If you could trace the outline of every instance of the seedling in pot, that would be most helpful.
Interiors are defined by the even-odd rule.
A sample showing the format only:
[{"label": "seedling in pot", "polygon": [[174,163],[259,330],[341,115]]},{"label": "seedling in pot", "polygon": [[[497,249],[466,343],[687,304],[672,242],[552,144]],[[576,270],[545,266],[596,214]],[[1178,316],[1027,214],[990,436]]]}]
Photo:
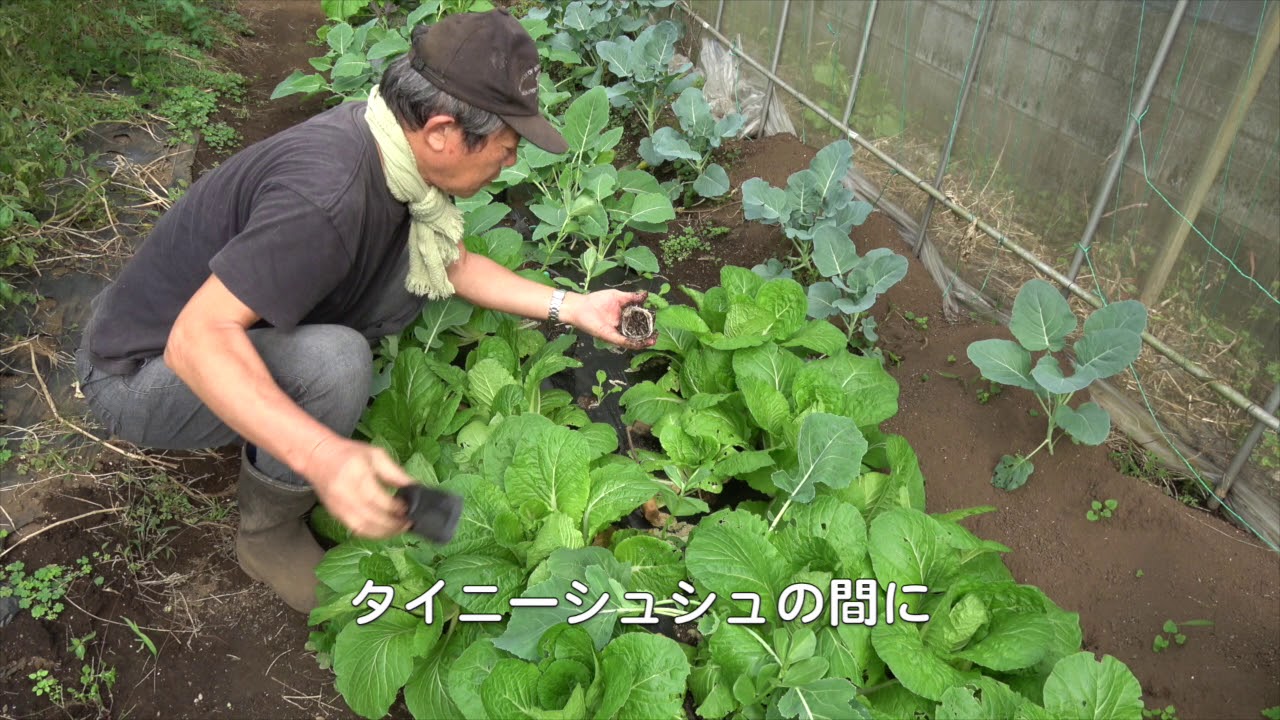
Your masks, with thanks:
[{"label": "seedling in pot", "polygon": [[623,309],[621,320],[618,330],[627,340],[639,341],[646,340],[654,336],[655,332],[654,315],[649,309],[636,305],[629,305]]},{"label": "seedling in pot", "polygon": [[[1048,422],[1044,441],[1027,455],[1004,455],[993,473],[992,484],[1010,491],[1024,484],[1035,469],[1030,460],[1042,447],[1054,452],[1056,430],[1063,430],[1074,442],[1097,446],[1105,441],[1110,431],[1110,417],[1103,408],[1090,401],[1073,408],[1069,403],[1073,396],[1099,379],[1110,377],[1126,369],[1138,358],[1147,321],[1146,307],[1133,299],[1114,303],[1094,312],[1085,322],[1083,335],[1073,345],[1075,372],[1066,376],[1055,353],[1065,350],[1067,337],[1075,331],[1079,323],[1066,300],[1052,284],[1035,278],[1024,285],[1015,300],[1009,328],[1016,340],[990,339],[970,344],[966,353],[987,380],[1032,391]],[[1033,365],[1032,352],[1044,352]]]},{"label": "seedling in pot", "polygon": [[1113,499],[1108,499],[1102,502],[1095,500],[1091,502],[1091,508],[1086,514],[1087,519],[1093,523],[1105,518],[1111,518],[1118,505],[1117,501]]},{"label": "seedling in pot", "polygon": [[1179,646],[1184,645],[1187,639],[1186,635],[1181,632],[1179,628],[1194,627],[1210,627],[1214,624],[1208,620],[1191,620],[1178,623],[1167,619],[1162,628],[1162,633],[1156,635],[1153,641],[1153,652],[1158,653],[1169,648],[1171,643]]}]

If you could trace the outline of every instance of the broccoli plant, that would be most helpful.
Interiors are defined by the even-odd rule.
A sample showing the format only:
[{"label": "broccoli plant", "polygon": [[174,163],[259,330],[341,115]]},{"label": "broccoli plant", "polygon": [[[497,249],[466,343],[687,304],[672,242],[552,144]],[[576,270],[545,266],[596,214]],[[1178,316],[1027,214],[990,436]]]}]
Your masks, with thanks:
[{"label": "broccoli plant", "polygon": [[671,21],[662,21],[643,30],[634,40],[626,36],[596,42],[596,49],[601,59],[620,81],[608,89],[610,104],[621,109],[634,111],[639,117],[647,133],[652,136],[656,128],[659,116],[671,98],[678,95],[695,82],[696,77],[688,72],[693,65],[686,63],[674,69],[669,69],[680,34],[679,27]]},{"label": "broccoli plant", "polygon": [[652,136],[641,140],[638,153],[651,166],[655,167],[669,161],[676,165],[679,177],[665,185],[673,200],[683,197],[685,206],[691,204],[692,192],[704,198],[719,197],[729,192],[730,184],[727,172],[719,164],[711,162],[713,154],[723,139],[737,136],[746,121],[742,114],[732,113],[717,121],[700,88],[689,87],[685,89],[671,106],[679,122],[680,130],[670,127],[659,128]]},{"label": "broccoli plant", "polygon": [[[866,314],[879,296],[905,277],[908,269],[907,259],[881,247],[860,257],[850,236],[851,229],[863,223],[872,210],[871,204],[853,199],[853,194],[838,181],[849,171],[853,147],[846,141],[837,141],[820,151],[808,168],[789,177],[787,190],[775,188],[758,178],[749,179],[742,186],[745,215],[747,219],[780,225],[792,242],[800,268],[814,271],[823,278],[808,287],[808,316],[817,319],[841,317],[847,339],[852,344],[867,348],[877,340],[875,319]],[[791,277],[793,271],[775,259],[752,269],[765,278]]]},{"label": "broccoli plant", "polygon": [[410,50],[411,30],[420,23],[434,24],[446,15],[461,12],[482,12],[494,8],[490,0],[427,0],[406,15],[403,26],[392,27],[392,13],[378,12],[368,21],[354,26],[351,21],[370,8],[370,3],[334,0],[321,3],[331,24],[317,30],[317,37],[329,47],[325,56],[310,59],[309,63],[318,73],[312,74],[296,70],[274,89],[270,100],[297,94],[312,95],[324,91],[347,100],[365,100],[387,64]]},{"label": "broccoli plant", "polygon": [[[1026,456],[1003,456],[993,475],[992,484],[1010,491],[1024,484],[1035,468],[1029,459],[1045,446],[1053,454],[1056,430],[1061,429],[1077,443],[1096,445],[1103,443],[1110,430],[1110,417],[1102,407],[1090,401],[1073,408],[1068,404],[1074,394],[1087,388],[1093,381],[1110,377],[1124,370],[1138,357],[1147,320],[1146,308],[1139,301],[1129,300],[1113,303],[1091,314],[1085,322],[1083,335],[1073,345],[1075,373],[1066,377],[1055,353],[1065,350],[1067,336],[1076,330],[1078,322],[1068,303],[1050,283],[1035,278],[1024,285],[1016,297],[1009,327],[1017,342],[999,339],[982,340],[969,345],[967,355],[987,380],[1032,391],[1049,421],[1044,441]],[[1032,352],[1044,352],[1033,365]]]},{"label": "broccoli plant", "polygon": [[[610,110],[605,89],[599,86],[578,97],[564,113],[563,132],[569,147],[567,156],[550,154],[535,147],[529,148],[498,179],[500,186],[529,182],[543,195],[528,208],[541,221],[532,234],[541,245],[542,267],[561,262],[574,263],[584,276],[580,288],[587,289],[594,278],[615,267],[624,266],[641,273],[658,272],[657,257],[645,246],[630,246],[631,231],[666,232],[666,222],[675,218],[673,205],[652,175],[636,169],[617,170],[612,164],[614,150],[622,136],[622,128],[606,129]],[[564,248],[581,243],[587,245],[570,256]],[[566,278],[556,278],[560,282],[578,287],[577,283]]]},{"label": "broccoli plant", "polygon": [[601,84],[605,64],[597,53],[596,46],[598,42],[636,33],[647,25],[646,15],[651,12],[670,7],[676,0],[576,0],[568,3],[548,3],[546,7],[532,8],[524,17],[525,28],[530,30],[529,22],[543,21],[552,35],[547,41],[539,43],[540,52],[545,59],[560,62],[571,67],[570,77],[581,82],[583,87],[589,89]]},{"label": "broccoli plant", "polygon": [[809,167],[790,175],[786,189],[773,187],[760,178],[751,178],[742,184],[743,205],[745,218],[769,225],[779,225],[793,245],[799,265],[806,270],[814,269],[814,255],[819,252],[835,252],[845,256],[852,250],[849,234],[852,228],[864,222],[874,208],[868,203],[854,200],[852,192],[840,182],[850,169],[853,148],[846,139],[831,144],[819,151]]}]

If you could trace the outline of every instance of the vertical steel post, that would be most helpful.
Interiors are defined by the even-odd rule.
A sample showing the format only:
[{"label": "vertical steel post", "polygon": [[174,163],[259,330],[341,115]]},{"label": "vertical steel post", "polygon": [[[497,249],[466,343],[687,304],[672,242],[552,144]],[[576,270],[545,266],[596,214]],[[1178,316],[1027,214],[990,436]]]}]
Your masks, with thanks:
[{"label": "vertical steel post", "polygon": [[719,0],[716,15],[714,27],[717,31],[721,31],[723,16],[726,0]]},{"label": "vertical steel post", "polygon": [[[1216,509],[1227,496],[1233,483],[1247,461],[1266,428],[1265,424],[1261,421],[1257,421],[1243,442],[1223,476],[1213,496],[1209,500],[1208,506],[1211,510]],[[1280,383],[1274,387],[1264,407],[1267,412],[1274,415],[1280,407]]]},{"label": "vertical steel post", "polygon": [[1179,0],[1166,26],[1165,32],[1139,94],[1138,100],[1117,145],[1114,155],[1092,207],[1088,221],[1067,275],[1073,283],[1077,277],[1107,205],[1107,199],[1111,194],[1119,177],[1141,116],[1145,113],[1158,78],[1168,56],[1190,0]]},{"label": "vertical steel post", "polygon": [[[954,119],[933,186],[941,189],[964,109],[980,60],[987,35],[995,13],[995,0],[985,0],[979,22],[978,31],[974,41],[970,59],[961,87]],[[932,211],[936,201],[931,196],[927,203],[915,242],[914,249],[916,256],[920,256]]]},{"label": "vertical steel post", "polygon": [[870,39],[872,25],[877,8],[878,0],[871,0],[864,27],[862,41],[851,80],[851,86],[850,95],[847,102],[841,123],[846,129],[853,111],[858,88]]},{"label": "vertical steel post", "polygon": [[[790,8],[791,0],[784,0],[773,56],[770,69],[770,74],[776,76],[778,66]],[[774,93],[774,81],[770,78],[767,86],[759,131],[756,137],[764,137],[765,130]]]}]

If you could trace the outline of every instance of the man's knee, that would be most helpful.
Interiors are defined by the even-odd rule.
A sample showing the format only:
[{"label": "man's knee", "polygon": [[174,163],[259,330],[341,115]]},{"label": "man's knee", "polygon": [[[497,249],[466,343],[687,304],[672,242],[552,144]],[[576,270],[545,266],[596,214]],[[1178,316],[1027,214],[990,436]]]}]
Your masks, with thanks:
[{"label": "man's knee", "polygon": [[281,343],[278,336],[261,338],[259,350],[287,393],[308,412],[337,431],[349,433],[353,429],[368,400],[372,376],[372,351],[366,338],[358,331],[339,325],[302,326],[287,334],[287,341]]}]

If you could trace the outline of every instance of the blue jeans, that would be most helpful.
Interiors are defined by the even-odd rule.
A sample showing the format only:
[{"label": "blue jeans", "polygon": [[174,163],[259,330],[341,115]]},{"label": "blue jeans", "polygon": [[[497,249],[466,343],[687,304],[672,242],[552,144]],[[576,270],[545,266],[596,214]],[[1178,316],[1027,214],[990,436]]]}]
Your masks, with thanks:
[{"label": "blue jeans", "polygon": [[[247,334],[276,382],[290,398],[312,416],[343,437],[350,437],[368,402],[372,375],[371,344],[381,336],[400,333],[418,315],[424,302],[399,286],[388,289],[383,299],[368,317],[352,319],[355,328],[342,325],[303,325],[287,331],[274,328],[251,329]],[[162,355],[147,359],[139,369],[129,375],[111,375],[94,368],[83,339],[76,356],[77,377],[91,412],[113,436],[144,447],[163,449],[196,449],[218,447],[242,441],[238,434],[215,415],[166,364]],[[285,483],[306,484],[305,480],[273,457],[259,451],[253,464],[267,476]]]}]

